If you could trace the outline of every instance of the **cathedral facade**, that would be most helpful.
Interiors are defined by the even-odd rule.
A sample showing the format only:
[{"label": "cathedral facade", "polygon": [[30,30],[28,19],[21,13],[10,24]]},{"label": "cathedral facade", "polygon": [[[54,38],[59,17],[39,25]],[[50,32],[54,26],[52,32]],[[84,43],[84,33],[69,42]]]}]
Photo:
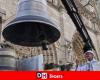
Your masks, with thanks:
[{"label": "cathedral facade", "polygon": [[[19,59],[26,58],[33,56],[40,55],[38,54],[43,54],[44,64],[47,63],[65,64],[70,63],[75,63],[75,61],[76,59],[80,61],[80,63],[84,63],[85,59],[83,55],[83,47],[84,43],[79,33],[78,33],[74,24],[64,8],[60,0],[47,0],[48,5],[47,7],[48,13],[52,22],[57,25],[61,33],[61,36],[59,40],[53,44],[49,45],[47,51],[42,50],[41,47],[24,47],[12,44],[6,41],[6,43],[14,47],[15,50],[17,54],[17,58]],[[100,27],[99,29],[100,25],[100,21],[98,17],[99,16],[98,5],[100,6],[97,1],[98,0],[74,0],[76,4],[84,24],[85,24],[87,30],[92,40],[96,50],[94,55],[97,60],[100,60]],[[18,0],[0,0],[0,25],[1,33],[4,28],[5,25],[13,19],[15,18],[17,9],[17,4]],[[1,35],[1,42],[3,42],[5,41]]]}]

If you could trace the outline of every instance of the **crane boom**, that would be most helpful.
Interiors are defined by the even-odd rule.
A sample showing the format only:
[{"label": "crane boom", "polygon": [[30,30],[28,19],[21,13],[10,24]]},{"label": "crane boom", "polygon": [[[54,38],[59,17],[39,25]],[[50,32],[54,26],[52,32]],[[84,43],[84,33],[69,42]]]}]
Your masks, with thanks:
[{"label": "crane boom", "polygon": [[75,25],[77,30],[80,34],[81,38],[82,36],[83,42],[86,44],[84,45],[89,45],[89,47],[92,47],[90,48],[95,50],[95,48],[91,39],[84,24],[78,12],[78,10],[76,6],[74,1],[72,0],[61,0],[68,14],[72,20]]}]

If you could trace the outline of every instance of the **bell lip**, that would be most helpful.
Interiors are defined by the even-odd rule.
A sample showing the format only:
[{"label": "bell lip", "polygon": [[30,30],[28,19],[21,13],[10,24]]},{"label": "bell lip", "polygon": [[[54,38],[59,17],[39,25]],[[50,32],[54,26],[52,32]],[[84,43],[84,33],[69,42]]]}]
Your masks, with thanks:
[{"label": "bell lip", "polygon": [[[25,20],[21,21],[17,21],[12,23],[8,23],[5,28],[3,29],[8,28],[6,27],[14,24],[25,22],[36,22],[39,23],[37,22],[48,24],[46,25],[55,26],[57,25],[52,25],[48,23],[47,23],[44,21],[32,20]],[[53,28],[54,28],[54,27],[53,26]],[[55,27],[55,29],[56,29],[56,28]],[[58,29],[58,28],[57,27],[57,29]]]},{"label": "bell lip", "polygon": [[8,23],[4,28],[4,29],[8,26],[18,23],[25,22],[37,22],[38,24],[38,22],[47,24],[48,25],[52,26],[56,26],[55,30],[57,28],[59,30],[57,25],[56,25],[49,20],[49,19],[44,17],[31,15],[29,15],[25,16],[17,17]]},{"label": "bell lip", "polygon": [[[16,45],[20,45],[20,46],[26,46],[26,47],[35,47],[35,46],[39,47],[39,46],[42,46],[40,45],[41,44],[41,42],[40,43],[38,42],[37,43],[34,42],[32,45],[27,45],[26,43],[25,45],[20,45],[20,43],[19,44],[15,42],[11,41],[9,39],[8,40],[4,37],[4,30],[7,29],[10,26],[11,27],[14,27],[10,25],[13,25],[18,23],[24,23],[24,22],[37,22],[37,23],[41,23],[42,24],[42,23],[45,23],[46,25],[48,25],[54,29],[55,29],[58,34],[57,39],[52,41],[50,43],[47,43],[47,45],[51,44],[55,42],[60,38],[60,35],[62,35],[60,34],[60,30],[58,28],[56,28],[57,26],[53,24],[51,21],[48,20],[47,18],[46,20],[48,20],[48,21],[46,21],[44,20],[42,21],[42,20],[28,20],[26,19],[26,20],[16,20],[17,18],[14,19],[15,19],[8,23],[5,28],[4,28],[2,33],[5,40],[9,41],[10,42]],[[22,16],[22,17],[25,17],[25,16]],[[39,18],[40,16],[38,16]],[[54,25],[55,27],[53,27]],[[34,43],[36,43],[34,44]],[[37,16],[36,17],[37,17]],[[19,18],[19,17],[18,18]],[[30,43],[29,43],[30,44]]]}]

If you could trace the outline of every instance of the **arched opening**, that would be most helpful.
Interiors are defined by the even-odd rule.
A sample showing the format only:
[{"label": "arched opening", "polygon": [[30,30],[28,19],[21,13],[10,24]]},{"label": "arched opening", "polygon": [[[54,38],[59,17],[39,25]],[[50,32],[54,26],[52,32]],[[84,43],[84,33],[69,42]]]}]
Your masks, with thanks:
[{"label": "arched opening", "polygon": [[83,54],[83,47],[84,43],[81,37],[78,32],[76,32],[73,37],[73,42],[72,40],[73,48],[73,49],[75,53],[76,59],[78,60],[79,64],[83,64],[86,60]]}]

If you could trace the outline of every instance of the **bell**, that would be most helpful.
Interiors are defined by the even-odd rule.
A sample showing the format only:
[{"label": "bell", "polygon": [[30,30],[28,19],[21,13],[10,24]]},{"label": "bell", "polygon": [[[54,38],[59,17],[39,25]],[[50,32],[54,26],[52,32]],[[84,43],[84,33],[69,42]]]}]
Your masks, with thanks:
[{"label": "bell", "polygon": [[4,43],[0,43],[0,71],[15,71],[16,69],[16,52],[13,50],[15,49],[13,49],[8,45]]},{"label": "bell", "polygon": [[53,23],[49,20],[48,12],[47,7],[47,1],[45,0],[19,0],[18,5],[18,7],[16,17],[15,19],[6,25],[2,33],[3,36],[5,40],[6,40],[14,44],[24,46],[30,47],[34,47],[43,46],[44,49],[48,49],[46,47],[46,45],[48,45],[57,41],[60,37],[60,31],[56,28],[59,28]]}]

